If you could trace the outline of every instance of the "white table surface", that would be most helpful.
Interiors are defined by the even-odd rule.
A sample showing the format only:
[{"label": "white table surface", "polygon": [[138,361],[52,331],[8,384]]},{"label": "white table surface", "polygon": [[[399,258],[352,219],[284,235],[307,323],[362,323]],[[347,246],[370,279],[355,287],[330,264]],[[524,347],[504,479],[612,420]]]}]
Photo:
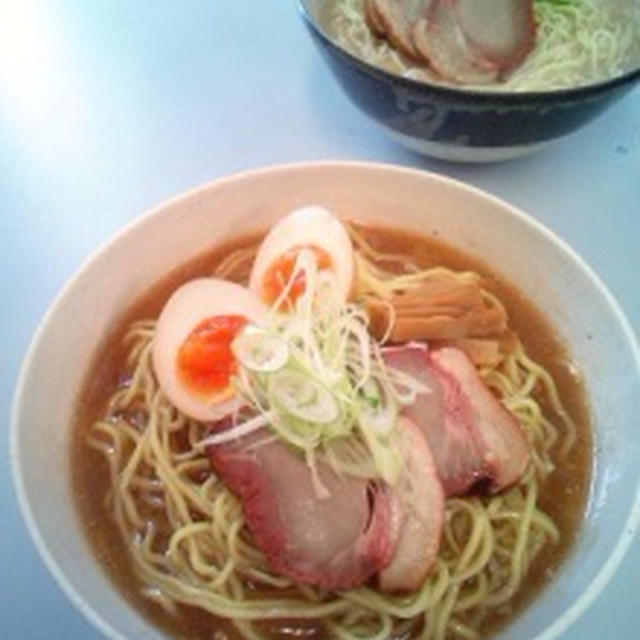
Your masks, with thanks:
[{"label": "white table surface", "polygon": [[[346,99],[324,65],[304,29],[293,0],[0,0],[0,177],[1,335],[0,400],[4,419],[0,427],[0,638],[90,640],[101,637],[70,604],[43,567],[20,519],[10,476],[7,447],[10,404],[19,364],[36,325],[56,292],[84,258],[113,232],[151,206],[190,187],[239,170],[283,162],[326,159],[357,159],[390,162],[444,173],[494,193],[534,215],[575,248],[600,275],[622,305],[636,331],[640,328],[640,93],[637,89],[591,126],[533,157],[491,166],[459,166],[423,159],[385,139]],[[640,637],[640,548],[636,542],[607,590],[562,639],[625,640]]]}]

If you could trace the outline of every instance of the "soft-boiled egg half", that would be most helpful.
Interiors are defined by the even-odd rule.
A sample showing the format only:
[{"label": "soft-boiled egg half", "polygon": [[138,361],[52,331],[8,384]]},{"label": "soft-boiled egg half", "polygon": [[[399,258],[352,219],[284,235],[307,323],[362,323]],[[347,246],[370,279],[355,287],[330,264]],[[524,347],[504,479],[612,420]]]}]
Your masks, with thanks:
[{"label": "soft-boiled egg half", "polygon": [[294,211],[279,221],[267,235],[260,246],[254,262],[250,278],[249,287],[266,304],[273,305],[288,285],[289,291],[286,299],[291,303],[305,291],[304,275],[299,273],[291,283],[298,256],[303,249],[308,249],[316,259],[316,268],[320,271],[329,271],[333,276],[336,289],[346,302],[351,292],[354,276],[354,260],[351,240],[344,225],[325,208],[318,206],[307,206]]},{"label": "soft-boiled egg half", "polygon": [[201,278],[186,283],[173,293],[159,316],[152,350],[153,366],[161,388],[171,403],[185,415],[201,421],[216,421],[238,408],[240,402],[230,382],[237,366],[230,344],[246,323],[262,324],[269,310],[250,290],[238,284],[215,278]]}]

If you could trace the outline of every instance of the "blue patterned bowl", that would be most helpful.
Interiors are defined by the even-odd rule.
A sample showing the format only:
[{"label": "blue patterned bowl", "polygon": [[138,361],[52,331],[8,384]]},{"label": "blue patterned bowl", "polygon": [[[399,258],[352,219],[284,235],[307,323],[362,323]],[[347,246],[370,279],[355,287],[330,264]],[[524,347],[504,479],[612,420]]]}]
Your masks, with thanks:
[{"label": "blue patterned bowl", "polygon": [[535,151],[550,142],[573,132],[597,117],[631,90],[640,79],[640,67],[609,80],[577,88],[540,92],[506,92],[446,87],[401,77],[369,64],[347,52],[333,41],[317,19],[325,0],[299,0],[299,6],[306,25],[314,41],[338,82],[352,102],[401,144],[423,154],[448,160],[471,162],[488,162],[508,159]]}]

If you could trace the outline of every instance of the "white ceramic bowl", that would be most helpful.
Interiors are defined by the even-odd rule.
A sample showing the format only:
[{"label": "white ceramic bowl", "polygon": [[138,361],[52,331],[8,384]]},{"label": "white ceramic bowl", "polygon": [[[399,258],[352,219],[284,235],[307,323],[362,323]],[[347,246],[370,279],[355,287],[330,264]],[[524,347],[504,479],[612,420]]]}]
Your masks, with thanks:
[{"label": "white ceramic bowl", "polygon": [[70,479],[70,424],[76,396],[95,350],[123,309],[172,268],[229,237],[267,226],[287,211],[307,203],[321,203],[340,215],[426,233],[437,232],[442,239],[496,266],[547,314],[584,372],[595,425],[596,462],[586,517],[575,548],[548,588],[498,637],[513,640],[547,640],[558,637],[591,603],[615,571],[634,534],[639,515],[640,440],[637,436],[637,413],[640,402],[640,357],[637,343],[620,310],[604,286],[576,254],[537,222],[502,201],[449,179],[419,171],[369,164],[333,163],[277,167],[230,177],[187,193],[144,215],[95,252],[65,287],[43,319],[26,356],[17,387],[12,420],[12,464],[19,501],[30,532],[45,563],[69,598],[108,638],[161,640],[162,634],[143,619],[114,588],[92,554],[75,511]]}]

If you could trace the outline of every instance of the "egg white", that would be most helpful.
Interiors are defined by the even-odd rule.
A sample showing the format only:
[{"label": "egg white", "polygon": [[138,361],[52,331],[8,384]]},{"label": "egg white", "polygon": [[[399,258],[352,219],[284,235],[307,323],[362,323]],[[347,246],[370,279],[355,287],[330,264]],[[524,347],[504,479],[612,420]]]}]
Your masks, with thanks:
[{"label": "egg white", "polygon": [[239,315],[256,324],[263,322],[268,310],[256,295],[241,285],[215,278],[200,278],[189,282],[177,289],[170,298],[159,316],[152,348],[152,358],[154,370],[162,391],[176,408],[191,418],[202,421],[217,421],[239,407],[240,402],[231,387],[206,398],[189,390],[179,378],[177,370],[177,358],[180,347],[195,327],[207,318],[224,315]]},{"label": "egg white", "polygon": [[278,222],[267,235],[260,246],[253,265],[248,287],[257,294],[261,300],[267,300],[264,288],[264,276],[274,262],[289,250],[297,246],[306,245],[316,247],[325,251],[331,259],[331,270],[335,277],[335,284],[340,295],[346,301],[351,293],[354,277],[354,260],[351,240],[345,227],[331,212],[320,206],[306,206],[292,212]]}]

